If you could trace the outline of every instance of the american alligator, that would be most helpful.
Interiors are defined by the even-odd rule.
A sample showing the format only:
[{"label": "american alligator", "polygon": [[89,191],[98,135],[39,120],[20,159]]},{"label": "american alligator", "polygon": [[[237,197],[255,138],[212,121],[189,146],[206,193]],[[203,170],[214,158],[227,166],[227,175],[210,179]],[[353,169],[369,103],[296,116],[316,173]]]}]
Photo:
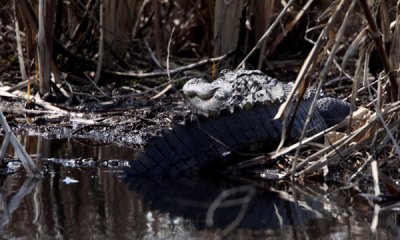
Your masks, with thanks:
[{"label": "american alligator", "polygon": [[[202,79],[191,79],[183,86],[183,91],[189,101],[200,113],[196,119],[173,125],[170,129],[162,131],[161,136],[155,138],[136,156],[136,160],[130,161],[130,167],[129,175],[138,175],[156,177],[161,176],[170,177],[188,174],[204,169],[208,171],[220,169],[224,166],[235,163],[243,158],[270,151],[277,147],[281,137],[282,126],[280,121],[273,119],[280,106],[287,96],[292,88],[292,84],[280,82],[256,70],[224,71],[220,77],[210,84]],[[313,134],[321,131],[343,120],[349,113],[349,104],[335,98],[320,98],[317,104],[317,108],[307,129],[307,134]],[[309,91],[304,98],[296,113],[292,130],[288,135],[290,140],[295,140],[301,135],[312,100],[313,92]],[[205,114],[205,118],[199,116]]]}]

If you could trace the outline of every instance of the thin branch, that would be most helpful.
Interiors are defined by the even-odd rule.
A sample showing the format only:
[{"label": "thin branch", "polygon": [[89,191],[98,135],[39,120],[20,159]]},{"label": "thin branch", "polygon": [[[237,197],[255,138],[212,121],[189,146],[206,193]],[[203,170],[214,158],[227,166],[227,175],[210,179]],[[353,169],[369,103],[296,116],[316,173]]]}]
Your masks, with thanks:
[{"label": "thin branch", "polygon": [[376,159],[374,159],[371,163],[371,170],[374,183],[374,192],[375,196],[379,196],[381,193],[379,185],[379,173],[378,175],[379,170],[378,163]]},{"label": "thin branch", "polygon": [[370,29],[371,30],[370,35],[374,42],[379,56],[384,66],[385,71],[389,78],[389,80],[391,84],[391,88],[392,100],[395,101],[398,99],[398,87],[395,75],[394,73],[383,44],[382,39],[375,21],[369,8],[366,0],[360,0],[358,1],[362,8],[364,12],[366,19],[368,22]]},{"label": "thin branch", "polygon": [[310,6],[311,6],[314,1],[315,0],[308,0],[302,7],[297,14],[286,26],[284,30],[285,31],[280,32],[280,33],[275,39],[271,45],[272,46],[269,46],[267,51],[267,55],[272,53],[273,52],[274,52],[277,47],[282,41],[287,34],[287,33],[292,31],[292,30],[296,25]]},{"label": "thin branch", "polygon": [[[338,151],[345,156],[354,153],[355,150],[365,147],[370,138],[371,133],[375,132],[378,134],[382,134],[382,129],[377,130],[375,127],[379,120],[379,118],[376,113],[368,118],[368,122],[361,127],[344,138],[341,139],[337,142],[333,144],[337,146],[335,150],[325,153],[323,157],[319,160],[309,165],[303,170],[297,174],[297,176],[312,172],[320,169],[328,164],[333,161],[338,159],[338,156],[334,154]],[[396,102],[391,104],[386,105],[384,111],[382,111],[382,117],[386,117],[393,113],[397,113],[400,109],[400,102]],[[315,160],[317,154],[313,154],[315,155],[311,156],[297,166],[296,170],[298,170],[312,160]],[[361,139],[355,144],[350,144],[352,140],[356,140]]]},{"label": "thin branch", "polygon": [[[314,113],[319,94],[321,91],[324,84],[326,80],[326,77],[331,66],[337,51],[347,25],[347,20],[349,16],[355,5],[355,2],[353,1],[347,10],[341,26],[336,36],[335,42],[330,54],[321,73],[319,77],[320,79],[317,89],[309,110],[307,116],[305,123],[303,127],[301,136],[299,140],[300,146],[303,140],[309,124]],[[335,22],[331,20],[336,18],[335,16],[339,15],[339,10],[346,6],[347,0],[343,0],[339,5],[334,15],[330,20],[327,27]],[[300,153],[301,147],[296,149],[296,150],[292,167],[293,174],[296,167],[297,159]]]},{"label": "thin branch", "polygon": [[271,35],[273,29],[274,30],[280,23],[282,18],[285,14],[287,10],[292,4],[294,1],[295,0],[290,0],[283,9],[275,20],[268,29],[258,41],[254,47],[253,48],[242,61],[236,68],[235,70],[237,70],[240,68],[244,67],[245,63],[248,59],[262,44],[265,39]]},{"label": "thin branch", "polygon": [[99,10],[99,19],[100,17],[99,30],[100,34],[99,39],[99,43],[98,62],[95,76],[94,83],[96,83],[97,84],[100,78],[101,71],[102,67],[103,56],[104,48],[104,36],[103,23],[104,19],[103,14],[103,1],[100,1]]},{"label": "thin branch", "polygon": [[[173,88],[173,83],[171,79],[170,68],[170,50],[172,39],[173,34],[175,30],[175,27],[172,28],[174,29],[172,29],[168,43],[167,52],[167,57],[166,61],[167,69],[166,68],[168,78],[168,82],[169,84],[160,92],[151,98],[151,99],[155,99],[159,97],[165,93],[170,89]],[[181,94],[177,91],[179,95]],[[181,97],[183,98],[182,95]]]},{"label": "thin branch", "polygon": [[[229,233],[236,228],[243,219],[247,210],[249,203],[254,195],[255,193],[255,187],[251,185],[245,185],[241,186],[222,191],[221,194],[217,196],[209,207],[207,211],[206,218],[206,222],[207,226],[214,226],[214,220],[213,220],[215,212],[220,208],[224,208],[233,206],[240,205],[240,209],[236,217],[221,233],[221,235],[225,236]],[[230,197],[235,196],[239,193],[243,193],[247,194],[243,197],[238,198],[234,199],[229,199]]]},{"label": "thin branch", "polygon": [[167,67],[166,65],[167,69],[165,70],[167,70],[167,74],[169,82],[172,83],[171,79],[170,70],[170,50],[173,34],[175,30],[175,25],[172,29],[168,43],[167,52],[167,57],[166,61]]},{"label": "thin branch", "polygon": [[320,34],[317,40],[312,49],[305,60],[301,68],[293,85],[293,88],[289,95],[284,102],[280,107],[274,119],[280,119],[282,122],[282,134],[281,141],[278,147],[278,151],[283,145],[285,140],[287,127],[287,121],[293,105],[295,101],[296,93],[301,85],[304,81],[308,73],[315,67],[316,61],[325,42],[327,41],[329,34],[336,25],[334,23],[337,21],[344,6],[345,0],[342,0],[338,5],[338,6],[334,13],[330,18],[327,24]]},{"label": "thin branch", "polygon": [[19,24],[16,11],[16,0],[13,1],[14,5],[15,23],[15,32],[16,36],[17,46],[18,57],[21,75],[23,81],[28,81],[27,73],[26,73],[24,60],[23,57],[23,52],[21,42],[21,38],[20,33]]},{"label": "thin branch", "polygon": [[217,62],[223,60],[229,56],[233,53],[233,50],[223,55],[218,57],[201,60],[195,63],[190,64],[173,69],[169,71],[169,73],[166,71],[143,73],[130,72],[130,71],[126,72],[112,71],[103,70],[103,73],[116,76],[118,77],[129,78],[136,78],[140,79],[147,78],[155,78],[159,77],[168,76],[168,74],[172,75],[180,73],[184,71],[185,71],[197,68],[204,65]]},{"label": "thin branch", "polygon": [[[384,128],[393,145],[395,149],[397,154],[400,156],[400,147],[396,140],[396,139],[393,134],[389,128],[382,115],[381,107],[380,104],[381,100],[378,99],[378,101],[373,102],[376,114]],[[373,94],[371,88],[371,84],[367,76],[366,75],[366,71],[364,71],[364,81],[366,81],[368,88],[368,92],[371,98],[372,98]],[[382,98],[379,96],[378,94],[378,98]],[[364,64],[367,65],[367,63]]]},{"label": "thin branch", "polygon": [[156,57],[154,53],[149,45],[148,41],[145,41],[145,45],[147,50],[148,50],[149,53],[151,58],[158,68],[164,70],[164,69],[161,65],[157,58]]}]

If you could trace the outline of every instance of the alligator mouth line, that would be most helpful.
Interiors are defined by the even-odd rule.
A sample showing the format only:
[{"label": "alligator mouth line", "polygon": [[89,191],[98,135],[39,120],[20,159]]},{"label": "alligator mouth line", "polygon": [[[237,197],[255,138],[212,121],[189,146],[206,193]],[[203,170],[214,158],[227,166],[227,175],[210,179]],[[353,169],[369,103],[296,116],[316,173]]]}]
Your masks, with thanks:
[{"label": "alligator mouth line", "polygon": [[197,92],[187,92],[186,95],[189,99],[193,99],[198,98],[196,99],[207,101],[205,100],[210,100],[215,94],[215,93],[218,89],[219,88],[215,88],[211,90],[206,92],[205,91]]},{"label": "alligator mouth line", "polygon": [[208,103],[208,102],[212,100],[212,96],[208,98],[201,98],[200,96],[196,95],[195,95],[189,99],[194,102],[203,103],[203,105]]}]

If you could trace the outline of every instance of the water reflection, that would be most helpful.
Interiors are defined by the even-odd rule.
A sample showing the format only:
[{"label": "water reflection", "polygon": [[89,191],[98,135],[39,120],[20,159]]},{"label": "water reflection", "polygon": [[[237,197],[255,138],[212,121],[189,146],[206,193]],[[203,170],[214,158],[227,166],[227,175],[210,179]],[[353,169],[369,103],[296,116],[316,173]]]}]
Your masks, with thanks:
[{"label": "water reflection", "polygon": [[[182,216],[190,219],[197,229],[205,229],[210,226],[219,229],[227,230],[236,220],[235,228],[240,229],[262,230],[265,229],[278,229],[288,225],[303,226],[308,225],[311,221],[322,217],[317,206],[302,205],[293,201],[289,201],[282,198],[277,193],[268,191],[255,191],[254,185],[246,185],[230,188],[225,187],[215,182],[211,182],[204,179],[158,180],[141,179],[135,178],[129,184],[129,189],[139,194],[139,196],[153,208],[163,212],[168,212],[171,217]],[[336,222],[334,218],[329,219],[325,217],[325,221],[329,221]],[[245,209],[243,216],[241,216],[242,209]]]},{"label": "water reflection", "polygon": [[14,211],[17,209],[20,204],[21,200],[27,195],[31,193],[34,188],[36,187],[39,182],[39,180],[37,179],[27,178],[22,185],[14,195],[8,196],[7,192],[3,189],[1,189],[0,194],[0,200],[2,205],[3,211],[3,212],[0,216],[0,232],[3,232],[4,227],[8,224]]},{"label": "water reflection", "polygon": [[[0,232],[3,238],[40,239],[66,238],[79,239],[201,239],[218,238],[223,234],[228,234],[228,239],[268,238],[309,239],[360,238],[375,237],[389,239],[398,237],[397,212],[393,211],[381,212],[378,220],[377,235],[372,235],[369,230],[373,216],[373,209],[368,203],[348,198],[348,192],[330,190],[318,185],[297,186],[292,184],[275,183],[266,187],[263,183],[243,184],[236,182],[201,179],[158,180],[154,179],[124,178],[124,173],[118,168],[106,167],[102,164],[89,165],[75,164],[63,164],[64,161],[89,159],[97,163],[112,159],[126,160],[132,158],[133,150],[111,145],[104,146],[70,139],[60,140],[50,140],[37,137],[20,138],[28,150],[46,171],[43,178],[38,180],[27,179],[23,174],[15,174],[5,177],[1,183],[0,199],[2,206],[0,213]],[[77,180],[75,184],[66,184],[63,180],[67,177]]]}]

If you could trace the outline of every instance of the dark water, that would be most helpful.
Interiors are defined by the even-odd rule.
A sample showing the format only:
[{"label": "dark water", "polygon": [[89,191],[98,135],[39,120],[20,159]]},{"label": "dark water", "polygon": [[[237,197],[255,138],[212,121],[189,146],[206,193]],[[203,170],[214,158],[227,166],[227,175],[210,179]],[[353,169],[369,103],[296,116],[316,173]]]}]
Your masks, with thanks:
[{"label": "dark water", "polygon": [[[399,237],[398,216],[396,209],[388,211],[382,211],[374,217],[374,206],[356,197],[348,198],[348,191],[332,190],[323,186],[309,184],[301,186],[279,183],[270,184],[267,188],[264,183],[248,184],[216,181],[203,179],[187,179],[158,181],[145,179],[125,179],[120,166],[134,155],[133,150],[94,142],[84,142],[73,139],[51,140],[38,137],[20,137],[29,152],[39,163],[44,171],[44,177],[36,180],[27,178],[21,173],[12,174],[2,179],[0,193],[2,205],[0,213],[0,233],[2,238],[35,239],[217,239],[224,235],[229,239],[269,238],[290,239],[364,239],[368,238],[391,239]],[[66,182],[66,179],[75,180],[75,183]],[[378,227],[371,231],[376,221]]]}]

